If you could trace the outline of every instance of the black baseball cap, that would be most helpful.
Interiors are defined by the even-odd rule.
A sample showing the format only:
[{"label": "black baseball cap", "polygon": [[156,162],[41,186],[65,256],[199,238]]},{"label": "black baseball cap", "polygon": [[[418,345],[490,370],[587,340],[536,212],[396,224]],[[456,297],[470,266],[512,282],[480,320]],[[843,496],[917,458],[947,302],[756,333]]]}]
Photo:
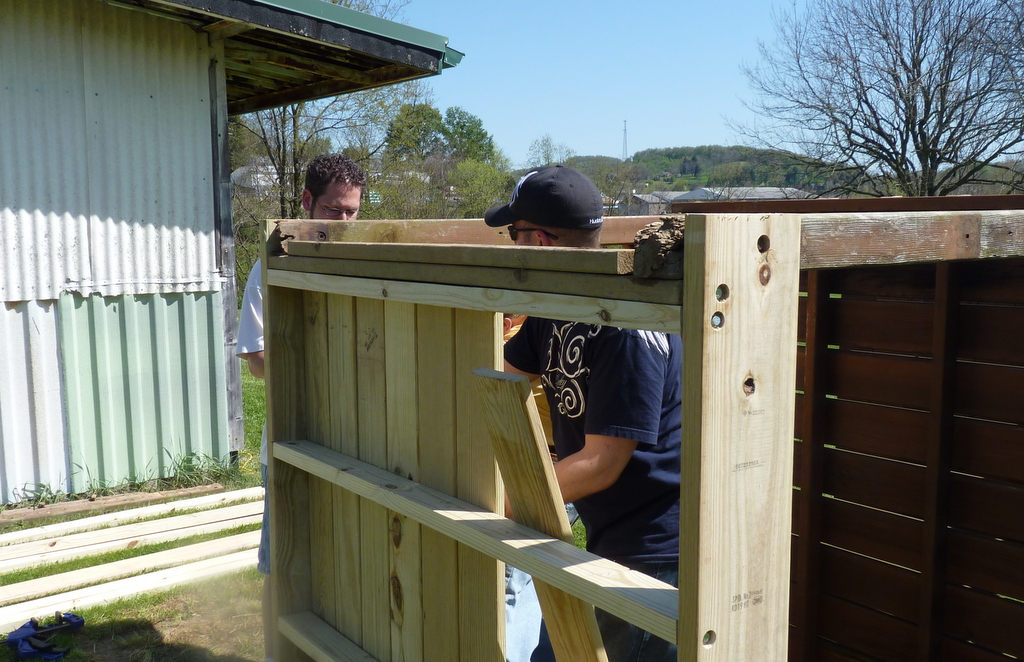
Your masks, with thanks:
[{"label": "black baseball cap", "polygon": [[542,227],[576,229],[597,228],[602,225],[604,208],[602,195],[595,184],[585,175],[567,166],[557,165],[532,169],[519,180],[514,189],[509,204],[489,209],[484,216],[487,226],[496,227],[510,225],[517,220],[523,220]]}]

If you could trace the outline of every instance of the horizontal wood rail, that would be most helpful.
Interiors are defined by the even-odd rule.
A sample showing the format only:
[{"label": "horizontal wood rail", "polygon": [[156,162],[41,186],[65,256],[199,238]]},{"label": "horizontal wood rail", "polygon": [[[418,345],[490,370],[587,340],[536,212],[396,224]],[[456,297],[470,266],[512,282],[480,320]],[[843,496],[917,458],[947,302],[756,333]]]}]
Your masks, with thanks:
[{"label": "horizontal wood rail", "polygon": [[450,538],[523,570],[536,578],[629,621],[665,640],[676,641],[678,592],[675,587],[580,549],[569,543],[550,537],[494,513],[309,441],[290,441],[273,443],[274,458],[345,489],[418,522]]},{"label": "horizontal wood rail", "polygon": [[278,621],[279,632],[316,662],[378,662],[376,658],[367,653],[349,639],[311,612],[303,612],[281,616]]}]

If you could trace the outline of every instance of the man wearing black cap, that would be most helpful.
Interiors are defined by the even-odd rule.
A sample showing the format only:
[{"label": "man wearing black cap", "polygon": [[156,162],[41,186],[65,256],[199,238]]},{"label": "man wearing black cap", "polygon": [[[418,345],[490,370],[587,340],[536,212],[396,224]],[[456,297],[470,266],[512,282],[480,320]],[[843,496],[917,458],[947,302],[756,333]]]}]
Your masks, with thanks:
[{"label": "man wearing black cap", "polygon": [[[558,458],[555,473],[564,501],[574,503],[587,529],[587,550],[675,585],[678,581],[678,549],[681,400],[681,341],[677,335],[531,317],[505,346],[505,370],[541,379],[551,410],[554,442]],[[599,247],[604,203],[596,185],[583,174],[562,165],[532,169],[517,183],[509,204],[489,210],[484,219],[492,227],[506,226],[517,245]],[[676,647],[600,609],[596,612],[609,660],[676,660]],[[531,660],[554,659],[544,632]]]}]

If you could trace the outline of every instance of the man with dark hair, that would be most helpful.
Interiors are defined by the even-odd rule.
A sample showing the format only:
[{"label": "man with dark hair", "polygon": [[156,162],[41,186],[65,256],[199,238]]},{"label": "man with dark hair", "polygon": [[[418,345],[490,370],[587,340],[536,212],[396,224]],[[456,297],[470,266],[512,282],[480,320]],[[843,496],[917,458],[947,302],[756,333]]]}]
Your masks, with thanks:
[{"label": "man with dark hair", "polygon": [[[312,219],[346,221],[355,220],[359,212],[362,194],[367,182],[364,172],[351,158],[341,154],[324,154],[314,158],[307,167],[304,189],[302,193],[302,205]],[[261,262],[257,259],[249,274],[243,298],[236,350],[236,355],[247,361],[251,374],[259,379],[264,377],[263,299]],[[262,532],[258,553],[258,570],[265,575],[270,575],[269,540],[269,503],[265,493]],[[263,592],[263,618],[266,658],[273,661],[271,610],[269,582],[265,581]],[[267,481],[267,446],[266,427],[264,427],[260,453],[261,469],[264,485]]]},{"label": "man with dark hair", "polygon": [[[672,584],[678,584],[680,447],[681,443],[681,341],[677,335],[531,317],[504,348],[506,371],[541,379],[550,406],[555,447],[559,460],[553,465],[563,501],[574,503],[587,529],[587,550]],[[603,197],[587,176],[563,165],[532,169],[517,183],[509,204],[489,210],[484,219],[492,227],[508,226],[510,236],[518,245],[598,247],[603,216]],[[596,615],[610,662],[676,659],[676,647],[600,609]],[[554,660],[545,630],[531,660]]]}]

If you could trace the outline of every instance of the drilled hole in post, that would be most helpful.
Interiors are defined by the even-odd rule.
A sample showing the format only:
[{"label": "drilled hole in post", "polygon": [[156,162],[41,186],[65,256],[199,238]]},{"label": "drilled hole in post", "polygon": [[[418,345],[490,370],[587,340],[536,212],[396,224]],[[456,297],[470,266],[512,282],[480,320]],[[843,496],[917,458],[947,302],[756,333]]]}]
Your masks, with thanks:
[{"label": "drilled hole in post", "polygon": [[770,238],[766,235],[761,235],[757,240],[757,247],[760,253],[765,253],[769,250],[770,246]]},{"label": "drilled hole in post", "polygon": [[703,635],[702,643],[704,647],[709,648],[716,642],[717,636],[713,630],[709,630]]},{"label": "drilled hole in post", "polygon": [[755,382],[752,377],[748,377],[744,382],[743,386],[743,390],[746,395],[752,395],[755,391]]},{"label": "drilled hole in post", "polygon": [[720,284],[716,289],[715,295],[717,300],[721,302],[729,298],[730,292],[729,287],[725,284]]},{"label": "drilled hole in post", "polygon": [[715,312],[711,318],[711,326],[715,329],[719,329],[723,327],[725,319],[724,314],[720,312]]}]

